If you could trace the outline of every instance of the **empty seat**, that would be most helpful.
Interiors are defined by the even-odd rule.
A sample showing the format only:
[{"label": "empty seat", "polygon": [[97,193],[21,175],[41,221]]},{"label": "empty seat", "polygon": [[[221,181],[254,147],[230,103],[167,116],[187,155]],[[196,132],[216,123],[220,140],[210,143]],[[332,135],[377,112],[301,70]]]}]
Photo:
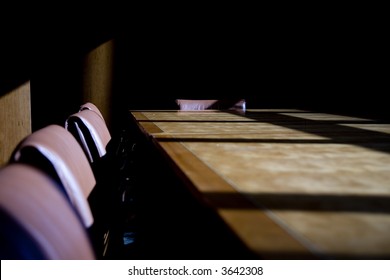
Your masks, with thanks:
[{"label": "empty seat", "polygon": [[82,104],[79,109],[79,111],[88,110],[90,110],[96,113],[104,120],[104,118],[101,112],[98,107],[94,104],[90,102],[85,102],[87,103]]},{"label": "empty seat", "polygon": [[176,102],[179,107],[180,110],[205,110],[209,109],[228,110],[245,110],[246,108],[246,101],[243,99],[219,99],[221,100],[213,99],[204,100],[182,99],[177,99]]},{"label": "empty seat", "polygon": [[65,128],[75,137],[82,147],[90,162],[92,163],[97,161],[107,153],[106,148],[111,139],[111,135],[108,129],[104,120],[100,115],[95,112],[91,110],[83,110],[69,116],[65,123]]},{"label": "empty seat", "polygon": [[0,259],[45,259],[68,260],[95,259],[94,251],[85,228],[74,210],[59,191],[55,181],[41,171],[29,165],[14,163],[3,167],[0,172]]},{"label": "empty seat", "polygon": [[82,147],[85,153],[88,158],[95,176],[99,184],[105,187],[107,191],[110,191],[112,196],[118,197],[118,202],[120,199],[122,190],[121,181],[126,182],[122,177],[119,168],[119,164],[116,157],[111,153],[107,153],[107,148],[112,138],[104,120],[94,111],[87,109],[88,110],[83,110],[69,116],[65,123],[65,128],[72,134]]},{"label": "empty seat", "polygon": [[[130,161],[130,155],[134,147],[133,143],[132,143],[127,129],[123,129],[117,136],[112,137],[112,136],[98,107],[94,103],[88,102],[80,106],[79,111],[69,116],[65,123],[65,128],[72,133],[83,148],[94,170],[99,169],[100,161],[102,160],[109,163],[102,164],[117,170],[126,172]],[[95,175],[99,174],[99,170],[95,171]]]},{"label": "empty seat", "polygon": [[[130,154],[129,139],[127,131],[122,131],[118,138],[112,138],[107,126],[103,118],[95,111],[99,111],[97,107],[90,102],[86,108],[69,116],[65,123],[65,128],[72,134],[82,147],[89,160],[97,182],[97,184],[100,188],[105,190],[104,195],[111,200],[110,209],[112,216],[110,219],[114,226],[111,231],[117,237],[122,237],[127,234],[130,227],[132,231],[134,227],[135,209],[135,189],[130,177],[132,162]],[[124,245],[123,238],[119,243],[118,246]]]},{"label": "empty seat", "polygon": [[52,176],[59,181],[66,195],[79,214],[85,226],[89,227],[93,224],[94,220],[87,198],[91,193],[96,183],[93,173],[87,160],[79,144],[69,132],[59,125],[49,125],[31,134],[21,141],[13,153],[11,161],[28,163],[37,167],[47,172]]},{"label": "empty seat", "polygon": [[131,200],[129,197],[131,192],[128,185],[129,181],[129,177],[130,155],[128,147],[128,139],[125,132],[120,135],[120,139],[116,141],[112,137],[104,120],[94,111],[87,109],[78,112],[69,116],[65,123],[65,127],[77,140],[82,147],[90,162],[97,181],[105,185],[111,185],[111,190],[114,192],[113,195],[123,202]]},{"label": "empty seat", "polygon": [[112,235],[117,241],[117,247],[126,246],[123,237],[129,233],[134,234],[135,220],[136,190],[132,178],[133,162],[131,158],[132,148],[127,131],[123,130],[117,138],[111,136],[111,134],[103,118],[97,112],[98,108],[89,102],[88,108],[75,113],[69,116],[65,123],[65,128],[75,137],[82,147],[89,160],[97,182],[97,184],[100,188],[105,190],[104,195],[111,200],[110,210],[112,214],[111,220],[113,225],[111,228]]},{"label": "empty seat", "polygon": [[56,125],[49,125],[27,136],[17,147],[12,155],[11,162],[16,162],[27,163],[40,169],[48,174],[57,181],[63,192],[77,212],[80,217],[82,222],[89,232],[98,258],[104,257],[109,241],[108,236],[111,222],[110,221],[112,205],[112,199],[109,192],[102,185],[98,185],[90,165],[81,147],[74,137],[63,127]]}]

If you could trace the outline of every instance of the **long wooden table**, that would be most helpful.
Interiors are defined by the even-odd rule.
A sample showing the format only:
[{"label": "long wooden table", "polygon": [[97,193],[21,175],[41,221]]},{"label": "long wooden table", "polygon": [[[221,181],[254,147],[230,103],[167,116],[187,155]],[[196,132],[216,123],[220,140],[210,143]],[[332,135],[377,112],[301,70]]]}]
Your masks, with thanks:
[{"label": "long wooden table", "polygon": [[188,187],[204,202],[211,206],[248,248],[263,258],[274,259],[278,258],[363,259],[373,258],[386,259],[390,258],[390,124],[368,119],[290,109],[227,111],[130,111],[139,127],[175,166]]}]

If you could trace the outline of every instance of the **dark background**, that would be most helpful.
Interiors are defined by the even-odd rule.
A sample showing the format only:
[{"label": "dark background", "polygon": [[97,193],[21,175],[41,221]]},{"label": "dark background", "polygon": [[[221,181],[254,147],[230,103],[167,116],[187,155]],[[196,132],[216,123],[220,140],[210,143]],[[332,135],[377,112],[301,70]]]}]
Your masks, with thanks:
[{"label": "dark background", "polygon": [[[82,10],[75,13],[73,9],[65,10],[58,8],[47,13],[15,12],[16,20],[4,21],[1,34],[0,95],[4,94],[24,81],[31,79],[33,126],[38,127],[45,122],[42,118],[49,118],[54,122],[62,123],[67,115],[77,109],[81,101],[81,87],[83,71],[83,59],[88,52],[106,41],[115,39],[115,56],[113,90],[113,112],[122,112],[126,109],[167,109],[175,107],[175,98],[219,98],[228,97],[247,98],[247,108],[297,108],[367,115],[388,119],[387,98],[388,93],[387,30],[381,7],[351,6],[309,6],[283,5],[272,7],[248,6],[183,6],[115,7],[102,5],[96,11]],[[42,115],[42,109],[47,111],[46,117]]]}]

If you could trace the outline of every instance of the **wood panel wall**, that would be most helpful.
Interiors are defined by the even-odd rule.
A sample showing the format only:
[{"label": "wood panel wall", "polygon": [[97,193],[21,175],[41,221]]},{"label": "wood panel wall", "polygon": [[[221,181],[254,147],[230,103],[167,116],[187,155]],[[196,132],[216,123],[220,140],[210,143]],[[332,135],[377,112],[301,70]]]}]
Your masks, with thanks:
[{"label": "wood panel wall", "polygon": [[110,40],[99,46],[87,54],[84,64],[83,79],[83,102],[92,102],[100,109],[109,127],[110,127],[111,113],[112,86],[113,80],[114,47],[114,41]]},{"label": "wood panel wall", "polygon": [[0,97],[0,167],[7,163],[13,150],[22,139],[31,133],[31,105],[30,80],[4,95]]}]

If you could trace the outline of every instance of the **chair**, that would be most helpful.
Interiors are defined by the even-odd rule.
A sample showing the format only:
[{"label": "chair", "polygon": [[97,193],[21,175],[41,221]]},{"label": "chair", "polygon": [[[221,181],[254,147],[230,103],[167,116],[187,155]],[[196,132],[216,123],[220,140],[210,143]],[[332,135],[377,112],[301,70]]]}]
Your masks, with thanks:
[{"label": "chair", "polygon": [[79,111],[88,110],[90,110],[96,113],[104,120],[104,118],[101,112],[96,105],[90,102],[85,102],[87,103],[82,104],[79,109]]},{"label": "chair", "polygon": [[210,109],[225,110],[244,110],[245,112],[246,107],[246,103],[245,99],[219,99],[221,100],[214,99],[204,100],[182,99],[176,99],[176,102],[179,107],[180,110],[206,110]]},{"label": "chair", "polygon": [[55,181],[41,171],[29,165],[14,163],[6,165],[0,171],[0,259],[44,259],[67,260],[96,259],[94,251],[85,228],[74,210],[59,191]]},{"label": "chair", "polygon": [[[119,155],[110,149],[113,140],[104,120],[100,115],[90,109],[86,109],[73,114],[68,117],[65,123],[65,127],[75,138],[80,144],[88,158],[95,176],[99,182],[106,181],[104,184],[112,184],[112,188],[116,188],[114,186],[119,184],[118,180],[121,180],[122,175],[120,171],[124,164],[120,161],[125,157],[120,158]],[[96,107],[91,106],[92,109]],[[118,183],[113,184],[114,181]]]},{"label": "chair", "polygon": [[[69,116],[65,123],[65,127],[76,139],[82,147],[89,160],[98,182],[107,181],[103,184],[110,184],[117,187],[117,193],[115,195],[121,199],[123,203],[130,201],[129,195],[131,192],[128,185],[129,177],[129,171],[131,163],[130,156],[129,140],[125,131],[121,134],[118,140],[111,137],[111,135],[105,122],[96,112],[89,109],[85,109]],[[97,108],[92,104],[88,108]]]},{"label": "chair", "polygon": [[90,163],[94,163],[104,156],[107,152],[106,148],[111,139],[111,135],[109,131],[103,118],[99,114],[94,111],[86,109],[78,112],[68,117],[65,123],[65,128],[74,136],[81,146],[89,160]]},{"label": "chair", "polygon": [[[117,237],[124,234],[125,228],[132,228],[131,221],[135,216],[135,203],[134,186],[130,184],[130,166],[129,155],[127,147],[127,139],[124,132],[118,142],[116,139],[112,138],[104,119],[95,112],[90,109],[84,109],[69,116],[65,123],[65,128],[72,134],[82,147],[90,163],[98,185],[101,189],[105,190],[103,194],[111,200],[110,210],[112,214],[111,220],[115,228],[111,229]],[[92,105],[88,107],[94,108]]]},{"label": "chair", "polygon": [[65,128],[58,125],[50,125],[32,133],[19,143],[12,155],[10,162],[16,162],[25,163],[37,167],[56,180],[61,190],[70,203],[76,210],[83,224],[88,230],[94,246],[98,258],[103,257],[108,245],[108,234],[110,226],[111,205],[112,201],[107,191],[103,188],[98,186],[91,167],[81,147],[74,137]]},{"label": "chair", "polygon": [[31,134],[21,141],[14,151],[11,158],[11,162],[24,162],[35,166],[47,172],[59,182],[63,188],[63,191],[71,203],[75,208],[79,214],[84,225],[88,228],[93,224],[94,220],[87,198],[91,193],[96,183],[93,173],[87,160],[81,148],[78,143],[71,134],[62,127],[58,125],[49,125]]},{"label": "chair", "polygon": [[[78,112],[69,116],[65,123],[65,128],[73,134],[83,148],[94,169],[94,165],[104,157],[109,159],[110,162],[118,169],[125,171],[129,166],[130,156],[134,148],[134,143],[129,139],[131,138],[127,129],[123,129],[119,135],[112,137],[101,112],[97,106],[90,102],[88,102],[81,105]],[[100,119],[96,117],[96,113],[100,118]]]}]

